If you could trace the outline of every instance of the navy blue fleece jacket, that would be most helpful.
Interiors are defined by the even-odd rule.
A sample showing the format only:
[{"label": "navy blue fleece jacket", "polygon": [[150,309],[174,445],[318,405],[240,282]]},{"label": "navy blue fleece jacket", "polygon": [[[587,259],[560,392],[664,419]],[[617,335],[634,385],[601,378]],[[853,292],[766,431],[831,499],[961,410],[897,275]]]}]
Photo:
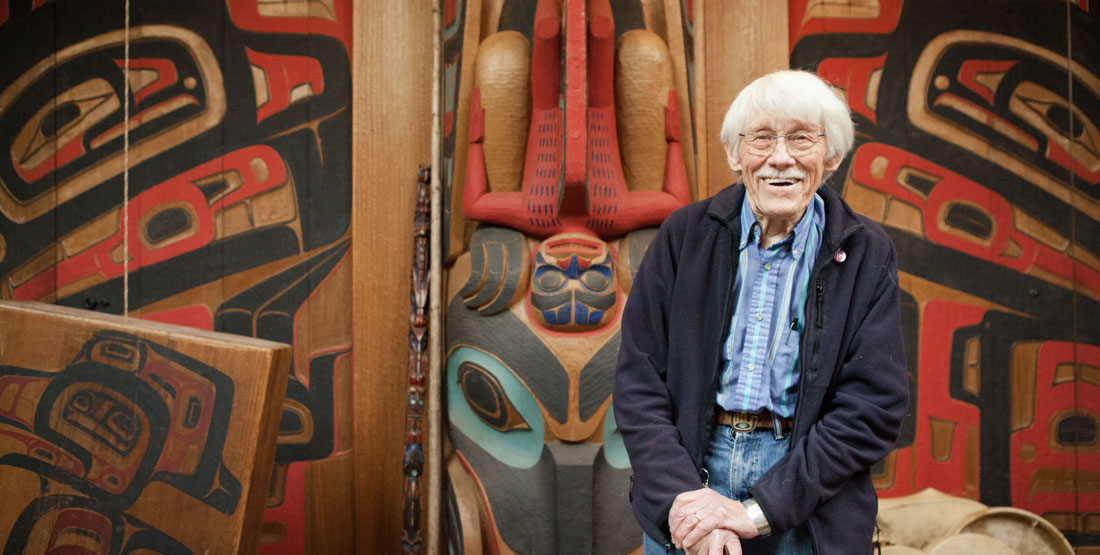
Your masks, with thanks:
[{"label": "navy blue fleece jacket", "polygon": [[[817,553],[871,554],[877,502],[868,468],[889,453],[897,437],[909,400],[902,336],[895,247],[879,226],[854,212],[835,192],[825,185],[818,191],[825,203],[826,223],[821,249],[810,276],[800,351],[801,376],[790,451],[750,489],[776,534],[807,522]],[[744,188],[740,182],[707,199],[690,204],[670,215],[650,244],[635,278],[622,319],[622,342],[616,371],[613,402],[616,421],[625,442],[634,474],[630,501],[644,531],[659,542],[669,540],[668,512],[677,494],[703,487],[700,470],[712,424],[720,365],[719,350],[729,327]]]}]

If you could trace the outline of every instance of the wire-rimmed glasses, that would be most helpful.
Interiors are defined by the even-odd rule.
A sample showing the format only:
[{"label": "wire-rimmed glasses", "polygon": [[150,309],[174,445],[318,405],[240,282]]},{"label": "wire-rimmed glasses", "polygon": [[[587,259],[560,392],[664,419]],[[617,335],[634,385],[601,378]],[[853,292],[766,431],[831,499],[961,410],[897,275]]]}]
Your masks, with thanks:
[{"label": "wire-rimmed glasses", "polygon": [[739,133],[744,144],[753,152],[760,155],[770,154],[778,143],[778,139],[783,139],[786,143],[788,151],[793,155],[800,155],[809,152],[825,135],[824,133],[796,132],[783,135],[766,132]]}]

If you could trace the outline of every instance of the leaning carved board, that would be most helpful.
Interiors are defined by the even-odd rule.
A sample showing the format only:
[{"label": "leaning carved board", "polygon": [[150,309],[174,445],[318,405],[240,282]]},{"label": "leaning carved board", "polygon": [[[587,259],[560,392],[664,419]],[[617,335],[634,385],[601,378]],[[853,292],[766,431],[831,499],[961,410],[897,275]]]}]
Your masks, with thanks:
[{"label": "leaning carved board", "polygon": [[279,418],[292,352],[285,344],[39,303],[0,301],[0,552],[5,554],[63,552],[112,554],[138,551],[170,554],[255,552],[274,455]]}]

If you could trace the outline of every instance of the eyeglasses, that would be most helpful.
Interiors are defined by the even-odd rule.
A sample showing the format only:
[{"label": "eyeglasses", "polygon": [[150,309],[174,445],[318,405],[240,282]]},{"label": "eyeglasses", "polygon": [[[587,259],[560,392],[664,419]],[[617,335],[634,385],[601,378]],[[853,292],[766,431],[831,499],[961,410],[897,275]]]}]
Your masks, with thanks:
[{"label": "eyeglasses", "polygon": [[788,150],[791,154],[796,155],[807,153],[819,142],[820,138],[825,137],[824,133],[799,132],[782,135],[762,133],[742,133],[738,135],[743,138],[743,143],[755,154],[763,155],[770,154],[774,149],[779,139],[784,139]]}]

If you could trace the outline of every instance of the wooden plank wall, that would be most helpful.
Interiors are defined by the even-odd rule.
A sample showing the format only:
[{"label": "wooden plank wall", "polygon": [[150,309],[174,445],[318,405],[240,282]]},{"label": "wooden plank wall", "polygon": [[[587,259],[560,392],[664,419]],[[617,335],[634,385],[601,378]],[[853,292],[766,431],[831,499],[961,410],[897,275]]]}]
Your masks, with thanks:
[{"label": "wooden plank wall", "polygon": [[696,75],[696,121],[699,182],[698,198],[709,197],[733,182],[734,178],[717,137],[725,114],[735,95],[755,78],[788,65],[787,23],[788,11],[786,2],[761,2],[754,0],[696,2],[696,26],[703,30],[695,43]]},{"label": "wooden plank wall", "polygon": [[402,453],[404,448],[406,368],[413,219],[418,166],[431,164],[431,110],[433,34],[433,0],[417,0],[408,2],[377,1],[358,3],[354,18],[353,85],[353,208],[354,312],[356,424],[355,482],[356,498],[355,536],[358,552],[399,553],[402,503]]}]

